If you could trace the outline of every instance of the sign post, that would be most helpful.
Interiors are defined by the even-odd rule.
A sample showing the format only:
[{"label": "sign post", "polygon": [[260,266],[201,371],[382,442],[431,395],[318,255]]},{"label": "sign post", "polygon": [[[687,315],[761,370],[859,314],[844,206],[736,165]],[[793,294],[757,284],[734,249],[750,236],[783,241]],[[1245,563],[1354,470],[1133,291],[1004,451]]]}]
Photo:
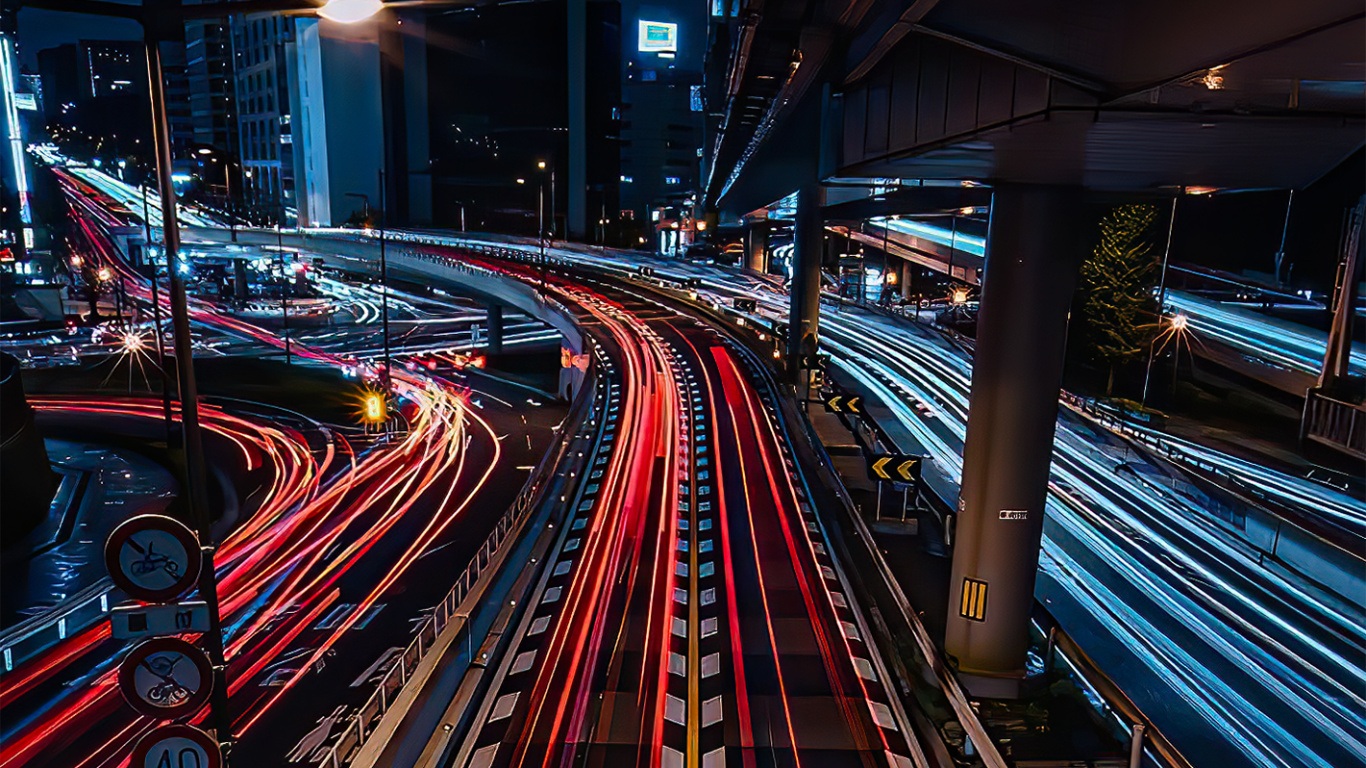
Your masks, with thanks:
[{"label": "sign post", "polygon": [[[213,632],[211,609],[204,600],[178,601],[198,583],[207,563],[197,535],[177,519],[162,515],[140,515],[121,524],[112,531],[104,547],[105,560],[112,582],[136,602],[118,606],[110,613],[111,633],[117,639],[148,638],[134,647],[122,660],[118,669],[119,688],[127,703],[141,715],[161,720],[174,720],[194,715],[208,703],[215,686],[215,670],[207,654],[197,646],[172,635]],[[199,729],[179,725],[159,727],[138,743],[130,764],[136,768],[222,768],[222,750],[218,741]]]}]

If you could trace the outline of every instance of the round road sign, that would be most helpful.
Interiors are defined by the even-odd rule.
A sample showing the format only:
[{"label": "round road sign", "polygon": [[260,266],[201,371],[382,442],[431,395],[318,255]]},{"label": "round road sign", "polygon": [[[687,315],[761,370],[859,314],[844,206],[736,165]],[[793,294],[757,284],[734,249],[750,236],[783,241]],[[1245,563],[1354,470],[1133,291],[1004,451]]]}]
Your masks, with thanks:
[{"label": "round road sign", "polygon": [[212,737],[202,730],[188,725],[174,724],[159,726],[138,742],[131,756],[130,768],[221,768],[222,760],[219,746]]},{"label": "round road sign", "polygon": [[213,684],[211,664],[205,654],[197,647],[179,638],[163,637],[145,641],[134,647],[119,666],[119,685],[125,700],[141,714],[159,719],[170,720],[193,714],[207,702]]},{"label": "round road sign", "polygon": [[188,591],[198,578],[202,560],[199,542],[191,530],[178,520],[162,515],[142,515],[131,519],[118,526],[110,535],[105,546],[105,559],[112,581],[132,598],[144,602],[162,602],[172,600]]}]

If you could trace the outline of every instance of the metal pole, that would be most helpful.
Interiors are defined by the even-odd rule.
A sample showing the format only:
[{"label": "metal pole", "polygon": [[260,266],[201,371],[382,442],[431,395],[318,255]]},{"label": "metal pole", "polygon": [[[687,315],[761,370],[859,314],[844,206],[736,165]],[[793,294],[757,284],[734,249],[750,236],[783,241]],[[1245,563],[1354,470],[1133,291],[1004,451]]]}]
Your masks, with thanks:
[{"label": "metal pole", "polygon": [[1132,726],[1131,734],[1130,753],[1128,764],[1129,768],[1140,768],[1142,764],[1143,749],[1145,726],[1137,723]]},{"label": "metal pole", "polygon": [[[384,370],[383,384],[386,398],[386,405],[391,392],[389,314],[386,249],[385,248],[385,225],[387,205],[384,168],[379,170],[379,194],[380,198],[379,215],[379,239],[380,273],[382,300],[382,330],[383,336]],[[386,431],[388,422],[386,418]]]},{"label": "metal pole", "polygon": [[542,290],[546,287],[548,267],[544,223],[544,203],[545,193],[543,184],[538,191],[538,234],[540,250],[541,268],[541,278]]},{"label": "metal pole", "polygon": [[[1165,302],[1166,288],[1166,282],[1170,249],[1173,237],[1176,208],[1178,197],[1173,196],[1169,220],[1169,228],[1165,244],[1160,279],[1159,290],[1158,326],[1161,326]],[[1146,399],[1148,395],[1152,367],[1155,354],[1155,345],[1156,337],[1150,344],[1150,350],[1147,363],[1141,405],[1146,406]]]},{"label": "metal pole", "polygon": [[[282,225],[284,213],[283,205],[279,203],[278,208],[276,227],[277,239],[277,251],[282,277],[281,295],[282,317],[282,330],[285,346],[286,365],[292,364],[291,343],[288,322],[288,296],[289,284],[282,243]],[[280,193],[277,188],[277,199]]]},{"label": "metal pole", "polygon": [[210,718],[217,740],[223,748],[225,767],[228,762],[232,739],[231,728],[232,719],[228,707],[228,686],[214,556],[215,550],[206,489],[204,458],[185,287],[177,269],[179,237],[175,195],[172,180],[171,150],[159,45],[156,40],[147,37],[145,44],[148,65],[154,139],[163,221],[163,235],[169,275],[171,307],[180,401],[182,446],[186,468],[187,507],[198,531],[203,560],[198,590],[209,612],[209,630],[204,636],[205,649],[213,669]]},{"label": "metal pole", "polygon": [[225,186],[227,194],[227,201],[226,210],[228,218],[230,230],[230,238],[232,242],[237,242],[235,223],[234,208],[231,181],[230,167],[226,157],[224,160]]},{"label": "metal pole", "polygon": [[558,234],[557,213],[557,209],[555,203],[556,198],[555,193],[555,171],[552,165],[549,176],[550,180],[550,200],[551,228],[550,241],[552,245]]},{"label": "metal pole", "polygon": [[[169,382],[169,369],[164,350],[161,311],[159,300],[157,268],[154,260],[148,256],[147,261],[150,268],[151,298],[153,309],[155,344],[158,365],[161,375],[164,420],[168,439],[168,445],[173,428]],[[146,180],[144,176],[142,187],[142,196],[144,219],[144,231],[147,247],[151,247],[150,220]]]},{"label": "metal pole", "polygon": [[1278,250],[1274,257],[1275,279],[1278,285],[1282,284],[1281,277],[1281,270],[1285,254],[1285,248],[1288,232],[1289,225],[1295,190],[1291,189],[1289,193],[1283,227],[1282,239]]}]

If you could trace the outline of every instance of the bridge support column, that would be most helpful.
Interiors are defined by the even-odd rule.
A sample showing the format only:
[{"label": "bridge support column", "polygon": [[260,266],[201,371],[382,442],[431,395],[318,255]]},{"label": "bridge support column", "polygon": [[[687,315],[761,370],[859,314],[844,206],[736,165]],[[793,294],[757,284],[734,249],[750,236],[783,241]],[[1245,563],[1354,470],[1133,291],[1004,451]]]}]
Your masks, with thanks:
[{"label": "bridge support column", "polygon": [[900,272],[899,276],[900,284],[900,292],[902,301],[907,302],[911,299],[912,293],[912,283],[915,267],[912,262],[906,260],[900,261]]},{"label": "bridge support column", "polygon": [[794,244],[792,274],[790,289],[790,307],[788,349],[789,370],[793,372],[794,381],[799,368],[798,362],[802,354],[815,352],[817,347],[819,319],[819,304],[821,284],[821,267],[824,242],[823,213],[824,189],[818,184],[813,183],[802,187],[799,191],[794,227]]},{"label": "bridge support column", "polygon": [[991,697],[1016,697],[1025,674],[1028,633],[1037,570],[1062,371],[1070,300],[1080,260],[1080,187],[1004,184],[994,190],[987,245],[987,265],[978,320],[962,486],[956,519],[945,648],[972,694]]},{"label": "bridge support column", "polygon": [[763,274],[767,272],[768,260],[767,240],[769,232],[769,226],[767,220],[754,222],[750,225],[748,231],[748,241],[744,266],[747,271]]},{"label": "bridge support column", "polygon": [[503,313],[503,306],[498,304],[489,304],[487,311],[487,323],[488,327],[487,342],[487,350],[489,354],[501,354],[503,350],[503,334],[504,330]]}]

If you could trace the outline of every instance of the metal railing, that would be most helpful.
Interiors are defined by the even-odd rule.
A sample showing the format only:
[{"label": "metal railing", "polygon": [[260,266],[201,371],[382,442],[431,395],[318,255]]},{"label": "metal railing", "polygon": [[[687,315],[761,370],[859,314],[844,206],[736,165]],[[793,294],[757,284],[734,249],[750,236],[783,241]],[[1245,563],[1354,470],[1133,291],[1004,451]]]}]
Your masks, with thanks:
[{"label": "metal railing", "polygon": [[1347,402],[1324,395],[1316,390],[1310,390],[1307,394],[1302,420],[1302,439],[1310,439],[1362,459],[1366,459],[1366,405]]},{"label": "metal railing", "polygon": [[374,730],[374,726],[385,713],[443,631],[456,616],[457,608],[469,593],[522,515],[532,505],[520,494],[517,502],[504,514],[455,584],[420,627],[415,637],[385,674],[372,694],[349,722],[320,764],[339,768],[349,763]]},{"label": "metal railing", "polygon": [[58,642],[103,620],[111,608],[121,600],[121,594],[114,590],[111,581],[106,577],[69,598],[56,607],[29,618],[15,625],[0,635],[0,676],[11,673],[14,669]]}]

